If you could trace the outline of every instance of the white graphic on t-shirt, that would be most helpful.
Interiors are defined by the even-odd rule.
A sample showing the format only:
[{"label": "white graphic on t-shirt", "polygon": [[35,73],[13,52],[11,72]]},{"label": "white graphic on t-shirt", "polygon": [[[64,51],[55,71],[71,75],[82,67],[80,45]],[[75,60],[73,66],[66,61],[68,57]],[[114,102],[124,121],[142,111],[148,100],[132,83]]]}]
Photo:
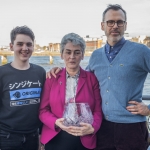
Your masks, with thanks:
[{"label": "white graphic on t-shirt", "polygon": [[22,87],[20,88],[27,87],[31,87],[33,85],[39,85],[37,86],[41,87],[41,84],[39,80],[37,82],[27,81],[21,81],[20,83],[16,83],[16,82],[12,84],[9,84],[9,86],[10,90],[19,88]]}]

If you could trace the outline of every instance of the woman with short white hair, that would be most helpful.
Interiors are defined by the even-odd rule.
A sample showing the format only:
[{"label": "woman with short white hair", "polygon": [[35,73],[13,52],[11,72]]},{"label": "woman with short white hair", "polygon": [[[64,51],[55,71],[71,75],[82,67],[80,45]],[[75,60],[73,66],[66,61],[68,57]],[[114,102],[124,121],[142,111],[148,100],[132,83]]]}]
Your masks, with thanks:
[{"label": "woman with short white hair", "polygon": [[[41,143],[45,144],[45,150],[85,150],[94,149],[96,146],[96,133],[100,127],[102,121],[101,100],[99,86],[99,84],[94,74],[83,70],[80,66],[80,61],[84,58],[85,46],[85,42],[82,37],[77,34],[73,33],[69,33],[62,38],[60,50],[61,56],[65,63],[65,68],[58,73],[56,78],[52,77],[51,79],[47,78],[44,87],[43,94],[41,102],[40,111],[40,119],[43,123],[43,127],[41,137]],[[92,124],[88,123],[82,123],[78,126],[65,126],[63,123],[65,119],[62,118],[64,110],[64,105],[69,103],[88,103],[92,112],[94,120]]]}]

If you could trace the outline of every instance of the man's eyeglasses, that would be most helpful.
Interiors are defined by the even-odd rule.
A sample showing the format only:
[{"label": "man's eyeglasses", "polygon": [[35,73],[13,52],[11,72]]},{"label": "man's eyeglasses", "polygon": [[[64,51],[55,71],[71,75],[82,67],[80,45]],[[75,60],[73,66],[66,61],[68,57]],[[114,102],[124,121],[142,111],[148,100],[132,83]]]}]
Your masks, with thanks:
[{"label": "man's eyeglasses", "polygon": [[116,22],[118,27],[123,27],[126,21],[120,20],[116,21],[112,20],[107,20],[109,21],[103,21],[106,22],[108,27],[113,27],[115,24]]}]

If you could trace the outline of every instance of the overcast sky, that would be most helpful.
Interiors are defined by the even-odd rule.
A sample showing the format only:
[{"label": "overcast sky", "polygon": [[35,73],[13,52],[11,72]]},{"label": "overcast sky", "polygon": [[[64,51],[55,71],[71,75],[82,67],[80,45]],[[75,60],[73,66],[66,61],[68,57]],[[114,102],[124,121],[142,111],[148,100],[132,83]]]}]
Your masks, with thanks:
[{"label": "overcast sky", "polygon": [[102,14],[108,3],[109,4],[121,4],[123,8],[127,11],[127,33],[132,36],[145,35],[150,36],[150,0],[91,0],[0,0],[0,46],[4,45],[8,45],[10,42],[10,32],[14,27],[18,26],[27,25],[32,29],[35,34],[36,38],[36,43],[40,44],[41,46],[46,45],[51,42],[60,42],[61,38],[66,34],[70,32],[74,32],[77,33],[83,37],[87,35],[94,37],[99,37],[104,34],[101,30],[100,25],[102,18]]}]

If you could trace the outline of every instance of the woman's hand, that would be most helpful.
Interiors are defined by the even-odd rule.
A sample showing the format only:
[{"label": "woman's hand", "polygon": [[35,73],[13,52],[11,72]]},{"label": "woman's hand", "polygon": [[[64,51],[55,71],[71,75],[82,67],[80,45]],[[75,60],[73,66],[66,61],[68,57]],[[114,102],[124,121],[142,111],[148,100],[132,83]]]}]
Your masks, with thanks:
[{"label": "woman's hand", "polygon": [[82,136],[92,134],[94,133],[94,129],[91,124],[85,123],[80,123],[80,127],[78,127],[70,126],[70,131],[72,132],[68,132],[71,134],[75,136]]},{"label": "woman's hand", "polygon": [[67,127],[64,125],[63,124],[64,118],[60,118],[58,119],[57,119],[55,123],[57,129],[57,127],[58,127],[63,130],[66,131],[68,127]]},{"label": "woman's hand", "polygon": [[71,126],[67,127],[68,126],[63,125],[64,118],[59,118],[61,119],[57,119],[55,123],[56,125],[56,126],[70,134],[74,135],[75,136],[82,136],[90,134],[93,134],[94,133],[94,129],[91,124],[85,123],[80,123],[80,127]]},{"label": "woman's hand", "polygon": [[63,121],[66,120],[64,118],[61,118],[57,119],[55,123],[57,129],[58,126],[61,130],[68,132],[69,134],[73,132],[71,132],[71,127],[66,127],[68,126],[63,125]]}]

